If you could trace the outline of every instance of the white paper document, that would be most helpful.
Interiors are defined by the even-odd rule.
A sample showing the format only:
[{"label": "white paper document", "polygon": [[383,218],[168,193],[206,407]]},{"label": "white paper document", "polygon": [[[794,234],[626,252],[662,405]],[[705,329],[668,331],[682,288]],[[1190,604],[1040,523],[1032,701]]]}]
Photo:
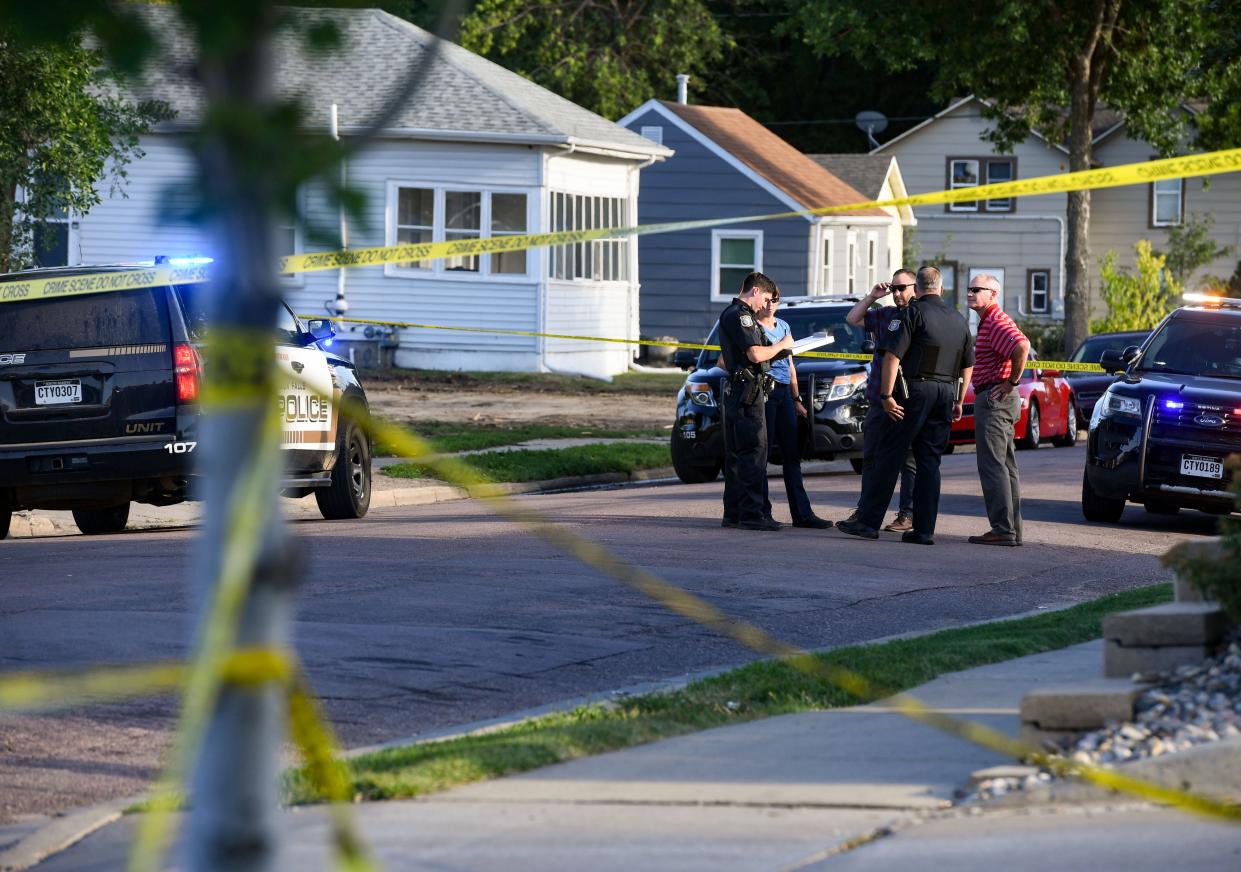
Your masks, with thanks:
[{"label": "white paper document", "polygon": [[795,341],[790,350],[791,355],[795,355],[828,345],[834,342],[834,336],[823,332],[819,332],[811,335],[799,340]]}]

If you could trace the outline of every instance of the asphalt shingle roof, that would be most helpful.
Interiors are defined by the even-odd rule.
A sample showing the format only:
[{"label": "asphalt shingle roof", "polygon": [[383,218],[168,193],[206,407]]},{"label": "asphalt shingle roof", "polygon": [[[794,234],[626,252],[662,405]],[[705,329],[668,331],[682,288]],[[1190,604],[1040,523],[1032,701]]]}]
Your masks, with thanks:
[{"label": "asphalt shingle roof", "polygon": [[[661,101],[664,106],[806,208],[847,205],[867,201],[871,199],[837,177],[742,111],[734,108],[701,106]],[[881,209],[869,208],[836,213],[857,216],[887,216]]]},{"label": "asphalt shingle roof", "polygon": [[893,159],[890,155],[878,155],[850,153],[842,154],[812,154],[807,156],[841,180],[866,195],[867,199],[875,199],[879,197]]},{"label": "asphalt shingle roof", "polygon": [[[547,142],[564,141],[642,155],[671,155],[671,151],[455,44],[444,42],[418,89],[407,100],[387,129],[416,138],[420,130],[445,138],[472,139],[478,134]],[[342,130],[365,127],[401,87],[412,64],[420,63],[430,50],[434,36],[411,23],[378,9],[299,8],[295,11],[301,25],[334,21],[343,39],[336,50],[316,53],[306,47],[300,36],[285,30],[277,36],[275,47],[276,88],[280,97],[302,99],[307,127],[326,129],[332,102],[338,104]],[[178,113],[174,125],[193,125],[201,118],[205,103],[203,94],[188,72],[194,56],[194,40],[172,7],[158,5],[133,6],[134,14],[143,16],[165,46],[158,62],[150,65],[142,84],[132,87],[135,97],[167,100]]]}]

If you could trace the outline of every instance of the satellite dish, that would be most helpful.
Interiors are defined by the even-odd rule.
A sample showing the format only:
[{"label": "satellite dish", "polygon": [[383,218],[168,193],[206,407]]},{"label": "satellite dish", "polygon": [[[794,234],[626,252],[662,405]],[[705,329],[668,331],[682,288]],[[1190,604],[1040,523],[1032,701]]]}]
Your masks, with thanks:
[{"label": "satellite dish", "polygon": [[883,132],[888,127],[888,120],[883,113],[872,110],[865,110],[858,113],[855,118],[855,123],[858,128],[865,133],[872,148],[878,148],[880,144],[875,138],[874,134]]}]

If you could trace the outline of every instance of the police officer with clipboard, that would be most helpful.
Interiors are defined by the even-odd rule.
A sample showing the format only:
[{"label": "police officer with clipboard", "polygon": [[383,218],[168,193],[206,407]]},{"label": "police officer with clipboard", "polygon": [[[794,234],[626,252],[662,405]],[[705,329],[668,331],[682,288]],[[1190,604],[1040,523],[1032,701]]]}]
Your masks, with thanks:
[{"label": "police officer with clipboard", "polygon": [[[943,301],[940,272],[933,267],[923,267],[917,274],[918,297],[900,317],[892,319],[879,342],[884,355],[879,395],[886,415],[877,422],[881,425],[871,477],[865,480],[857,521],[837,523],[837,529],[854,536],[875,540],[908,450],[912,446],[917,470],[914,489],[913,529],[903,534],[902,542],[933,545],[940,490],[940,459],[948,440],[952,421],[961,418],[964,386],[969,383],[974,363],[973,340],[964,317]],[[903,375],[907,396],[896,396],[899,375]]]},{"label": "police officer with clipboard", "polygon": [[728,374],[723,385],[723,416],[725,455],[724,515],[722,526],[761,531],[778,531],[783,525],[764,515],[763,510],[766,495],[767,443],[765,423],[765,400],[770,389],[769,360],[786,355],[794,342],[790,334],[772,345],[758,322],[758,312],[766,307],[777,290],[775,283],[762,273],[752,272],[744,278],[739,294],[720,315],[718,335],[724,367]]}]

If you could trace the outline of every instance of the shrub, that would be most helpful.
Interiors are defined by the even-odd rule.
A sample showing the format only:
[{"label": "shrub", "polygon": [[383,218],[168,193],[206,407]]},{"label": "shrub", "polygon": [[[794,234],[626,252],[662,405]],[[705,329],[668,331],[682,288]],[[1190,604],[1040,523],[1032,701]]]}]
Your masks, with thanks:
[{"label": "shrub", "polygon": [[1154,254],[1150,240],[1140,240],[1134,245],[1137,256],[1136,273],[1117,266],[1117,253],[1109,250],[1101,260],[1101,294],[1108,307],[1107,317],[1090,323],[1090,333],[1150,330],[1172,309],[1174,301],[1181,295],[1182,286],[1166,267],[1166,256]]},{"label": "shrub", "polygon": [[[1241,521],[1228,517],[1220,519],[1220,539],[1217,547],[1207,542],[1189,542],[1178,545],[1164,555],[1163,562],[1175,570],[1180,577],[1188,581],[1208,598],[1217,601],[1234,622],[1241,622]],[[1232,454],[1226,463],[1233,472],[1232,492],[1241,498],[1241,455]]]},{"label": "shrub", "polygon": [[1065,330],[1062,322],[1036,320],[1023,320],[1017,322],[1019,327],[1029,340],[1039,359],[1046,360],[1063,359],[1065,353],[1064,342]]}]

